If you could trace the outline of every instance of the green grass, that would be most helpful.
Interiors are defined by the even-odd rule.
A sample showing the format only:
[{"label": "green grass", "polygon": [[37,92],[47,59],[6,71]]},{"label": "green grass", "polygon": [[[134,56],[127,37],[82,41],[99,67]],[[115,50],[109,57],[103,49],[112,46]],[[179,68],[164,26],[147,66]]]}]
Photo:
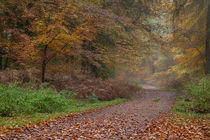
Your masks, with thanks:
[{"label": "green grass", "polygon": [[[8,86],[4,85],[0,85],[0,116],[3,117],[13,117],[23,115],[28,115],[36,113],[48,113],[61,112],[66,109],[73,104],[74,104],[74,100],[70,98],[69,99],[65,97],[62,93],[58,93],[54,90],[48,88],[44,89],[45,88],[41,88],[38,90],[34,90],[31,88],[21,88],[14,84],[12,84]],[[71,95],[70,91],[68,94]]]},{"label": "green grass", "polygon": [[0,130],[5,128],[12,127],[17,127],[23,125],[40,122],[46,120],[47,120],[70,113],[79,112],[104,107],[121,103],[127,101],[127,99],[117,99],[110,101],[99,101],[96,97],[92,96],[84,100],[79,100],[74,98],[74,93],[67,91],[56,92],[54,90],[43,87],[37,90],[33,90],[33,88],[21,88],[14,84],[8,86],[0,85]]},{"label": "green grass", "polygon": [[74,106],[69,107],[68,109],[63,112],[47,113],[36,113],[32,115],[22,115],[15,117],[0,117],[0,129],[2,129],[10,127],[17,127],[23,125],[36,123],[51,119],[55,118],[56,117],[65,115],[71,113],[80,112],[94,109],[99,108],[101,108],[109,106],[114,105],[127,101],[127,99],[114,99],[116,100],[108,101],[100,101],[96,103],[90,103],[86,101],[79,101],[81,100],[76,101]]},{"label": "green grass", "polygon": [[210,113],[198,113],[194,112],[191,108],[191,104],[188,100],[187,102],[186,99],[184,95],[180,96],[178,96],[176,101],[172,109],[172,113],[175,115],[176,115],[188,118],[193,118],[208,119],[210,118]]}]

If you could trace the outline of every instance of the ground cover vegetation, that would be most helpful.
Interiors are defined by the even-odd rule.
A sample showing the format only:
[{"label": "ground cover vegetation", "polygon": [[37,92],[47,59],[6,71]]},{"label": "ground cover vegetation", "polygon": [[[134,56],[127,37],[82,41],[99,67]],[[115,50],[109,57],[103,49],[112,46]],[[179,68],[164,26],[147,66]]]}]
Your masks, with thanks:
[{"label": "ground cover vegetation", "polygon": [[51,119],[58,116],[68,114],[69,112],[74,113],[72,112],[84,111],[116,104],[121,103],[126,101],[128,99],[122,98],[117,98],[110,101],[100,101],[97,96],[92,95],[84,99],[76,98],[76,94],[72,92],[65,90],[58,92],[55,90],[46,87],[47,84],[42,84],[40,88],[36,90],[33,86],[29,87],[24,88],[17,85],[19,84],[11,84],[7,86],[5,85],[0,85],[0,93],[1,91],[0,100],[0,117],[1,121],[0,124],[0,128],[12,127],[16,127],[20,125],[23,125],[32,123],[36,123],[47,119]]}]

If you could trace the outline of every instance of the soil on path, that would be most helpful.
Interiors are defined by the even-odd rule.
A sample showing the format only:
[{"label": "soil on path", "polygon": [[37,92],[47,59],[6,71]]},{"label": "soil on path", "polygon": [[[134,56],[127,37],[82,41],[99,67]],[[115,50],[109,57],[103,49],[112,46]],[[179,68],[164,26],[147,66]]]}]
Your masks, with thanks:
[{"label": "soil on path", "polygon": [[0,139],[34,139],[96,139],[137,139],[141,138],[141,133],[151,124],[153,120],[158,119],[158,117],[165,113],[169,111],[172,105],[175,98],[175,93],[153,89],[145,89],[143,93],[137,95],[135,99],[131,101],[117,105],[101,109],[97,109],[93,111],[84,113],[79,113],[75,115],[66,115],[68,116],[58,118],[52,121],[42,123],[28,127],[20,129],[9,130],[6,134],[0,134]]}]

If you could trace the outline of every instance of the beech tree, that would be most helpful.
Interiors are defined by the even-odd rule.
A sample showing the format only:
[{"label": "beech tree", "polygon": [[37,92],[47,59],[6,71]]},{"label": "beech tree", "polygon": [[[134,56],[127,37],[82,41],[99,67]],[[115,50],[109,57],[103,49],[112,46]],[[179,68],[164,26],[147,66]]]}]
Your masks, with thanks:
[{"label": "beech tree", "polygon": [[36,19],[32,22],[32,26],[31,31],[35,34],[31,40],[30,46],[25,46],[23,52],[20,53],[24,61],[26,56],[31,59],[35,62],[41,63],[41,72],[42,82],[46,81],[45,80],[45,76],[47,64],[54,58],[64,55],[67,56],[73,56],[78,55],[82,52],[83,48],[81,46],[83,40],[86,39],[90,40],[94,39],[95,30],[92,24],[92,20],[87,17],[85,22],[81,21],[76,23],[80,23],[77,25],[72,24],[71,21],[80,20],[78,17],[76,8],[69,2],[61,0],[53,3],[49,3],[41,2],[37,3],[36,8],[40,8],[39,13],[36,13]]}]

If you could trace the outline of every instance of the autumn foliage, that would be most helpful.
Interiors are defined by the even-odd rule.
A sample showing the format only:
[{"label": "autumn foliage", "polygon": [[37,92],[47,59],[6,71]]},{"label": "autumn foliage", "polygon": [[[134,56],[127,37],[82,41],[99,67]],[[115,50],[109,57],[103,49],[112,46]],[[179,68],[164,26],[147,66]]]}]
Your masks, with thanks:
[{"label": "autumn foliage", "polygon": [[[34,1],[23,1],[20,3],[13,1],[3,1],[2,4],[3,7],[1,13],[4,16],[1,16],[1,21],[5,21],[2,24],[1,45],[1,49],[4,57],[11,59],[13,65],[26,68],[30,67],[34,67],[40,69],[42,82],[46,81],[45,80],[45,75],[48,64],[56,66],[56,64],[60,63],[64,66],[63,70],[65,70],[65,67],[75,67],[76,64],[85,63],[91,61],[92,64],[98,66],[97,61],[102,61],[102,49],[97,49],[96,46],[90,46],[96,38],[96,32],[103,30],[103,26],[100,26],[95,19],[88,15],[79,11],[77,7],[70,2],[62,1],[62,0],[53,2],[42,0],[38,2]],[[66,64],[70,65],[72,66],[66,66]],[[12,10],[14,9],[18,11]]]}]

